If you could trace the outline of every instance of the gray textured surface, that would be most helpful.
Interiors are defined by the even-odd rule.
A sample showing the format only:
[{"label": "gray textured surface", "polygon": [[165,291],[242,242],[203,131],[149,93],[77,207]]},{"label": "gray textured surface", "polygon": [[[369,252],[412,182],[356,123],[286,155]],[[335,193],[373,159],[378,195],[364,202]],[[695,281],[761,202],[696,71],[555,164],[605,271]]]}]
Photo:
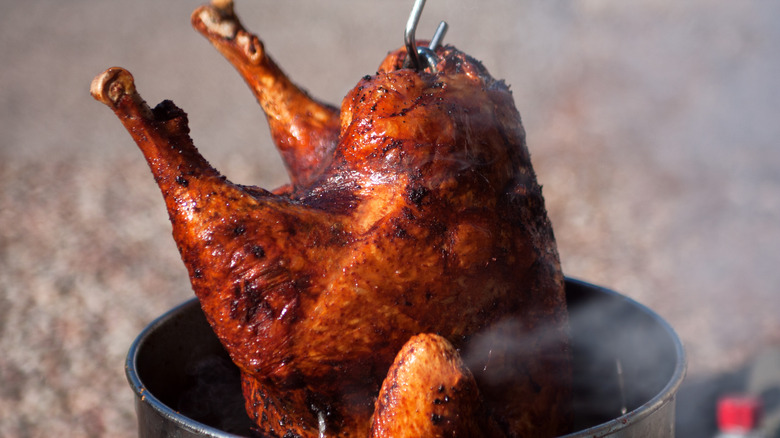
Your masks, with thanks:
[{"label": "gray textured surface", "polygon": [[[655,309],[679,331],[690,355],[689,377],[702,379],[739,369],[765,346],[780,343],[780,268],[780,85],[780,3],[757,1],[585,0],[573,2],[539,0],[479,2],[430,0],[417,36],[427,37],[441,18],[451,23],[447,41],[483,60],[489,71],[511,84],[526,127],[530,149],[554,224],[565,271],[569,275],[614,288]],[[0,351],[0,436],[134,436],[133,400],[124,380],[123,359],[132,338],[153,318],[191,295],[185,270],[178,259],[161,198],[139,152],[111,112],[88,96],[89,81],[108,66],[121,65],[134,73],[139,91],[152,105],[169,97],[189,113],[193,139],[207,158],[233,181],[272,188],[287,180],[258,107],[232,68],[189,26],[189,13],[199,2],[182,0],[115,2],[93,0],[0,2]],[[286,71],[315,95],[336,104],[357,79],[374,70],[387,51],[399,46],[411,1],[359,2],[247,2],[237,4],[246,26],[257,32]]]}]

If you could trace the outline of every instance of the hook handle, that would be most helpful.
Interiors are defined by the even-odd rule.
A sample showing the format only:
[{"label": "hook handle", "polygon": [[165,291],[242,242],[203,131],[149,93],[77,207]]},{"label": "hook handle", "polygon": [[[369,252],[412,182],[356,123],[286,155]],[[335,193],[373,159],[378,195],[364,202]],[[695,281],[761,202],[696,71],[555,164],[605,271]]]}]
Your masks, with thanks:
[{"label": "hook handle", "polygon": [[441,21],[438,26],[431,41],[430,40],[429,48],[434,51],[440,46],[443,39],[448,29],[448,25],[445,21]]},{"label": "hook handle", "polygon": [[414,4],[406,25],[404,36],[404,39],[407,50],[407,54],[412,66],[416,70],[420,70],[421,68],[419,56],[416,49],[416,42],[415,35],[417,26],[426,1],[424,0],[416,0]]},{"label": "hook handle", "polygon": [[436,66],[438,59],[435,54],[435,50],[439,47],[448,29],[447,22],[441,21],[428,47],[417,47],[415,35],[417,27],[425,4],[425,0],[415,0],[414,4],[406,25],[404,36],[404,40],[407,51],[407,56],[408,62],[415,70],[419,71],[425,68],[429,68],[434,73],[436,73]]}]

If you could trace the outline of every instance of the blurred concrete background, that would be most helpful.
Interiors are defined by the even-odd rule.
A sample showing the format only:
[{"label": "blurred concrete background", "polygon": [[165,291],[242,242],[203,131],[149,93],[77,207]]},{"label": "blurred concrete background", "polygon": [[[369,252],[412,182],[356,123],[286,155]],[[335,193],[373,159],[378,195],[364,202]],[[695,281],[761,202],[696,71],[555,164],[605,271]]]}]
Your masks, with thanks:
[{"label": "blurred concrete background", "polygon": [[[442,18],[452,26],[445,40],[482,60],[493,75],[510,82],[528,134],[528,142],[555,229],[566,274],[621,291],[658,312],[679,331],[689,354],[689,375],[680,400],[682,436],[706,436],[712,426],[713,399],[728,378],[744,372],[759,353],[780,343],[780,146],[780,3],[759,1],[585,0],[430,1],[425,9],[417,37],[428,38]],[[129,68],[143,97],[152,105],[169,98],[188,112],[194,141],[213,165],[235,182],[273,188],[287,181],[261,112],[239,77],[211,46],[189,27],[189,14],[200,1],[0,0],[0,387],[0,435],[8,437],[88,436],[130,437],[136,435],[132,395],[125,382],[123,360],[132,339],[150,320],[192,295],[174,244],[161,198],[139,151],[111,112],[88,95],[90,79],[110,66]],[[263,37],[267,48],[289,75],[318,97],[336,104],[362,75],[373,73],[386,52],[399,46],[412,0],[319,2],[299,0],[264,2],[243,0],[236,6],[246,26]]]}]

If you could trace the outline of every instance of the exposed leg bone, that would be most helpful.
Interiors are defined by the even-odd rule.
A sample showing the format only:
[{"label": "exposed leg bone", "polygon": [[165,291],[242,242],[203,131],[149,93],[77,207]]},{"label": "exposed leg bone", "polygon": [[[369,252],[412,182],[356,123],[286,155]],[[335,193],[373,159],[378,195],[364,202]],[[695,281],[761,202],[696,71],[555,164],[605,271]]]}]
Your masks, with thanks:
[{"label": "exposed leg bone", "polygon": [[319,175],[324,165],[323,161],[332,151],[339,135],[339,113],[337,109],[314,100],[301,89],[291,82],[266,52],[262,43],[257,36],[246,31],[234,12],[233,2],[229,0],[214,0],[211,5],[202,6],[192,13],[192,24],[201,33],[230,61],[251,88],[266,114],[273,138],[282,155],[294,186],[307,185]]},{"label": "exposed leg bone", "polygon": [[176,197],[177,193],[186,194],[185,186],[176,182],[177,177],[181,183],[183,176],[170,173],[176,169],[204,177],[217,177],[218,173],[200,154],[194,146],[189,136],[189,130],[186,113],[169,101],[165,101],[152,110],[136,91],[133,77],[128,71],[118,67],[113,67],[98,75],[92,82],[90,92],[94,98],[110,107],[115,113],[134,139],[146,158],[167,200],[169,196]]}]

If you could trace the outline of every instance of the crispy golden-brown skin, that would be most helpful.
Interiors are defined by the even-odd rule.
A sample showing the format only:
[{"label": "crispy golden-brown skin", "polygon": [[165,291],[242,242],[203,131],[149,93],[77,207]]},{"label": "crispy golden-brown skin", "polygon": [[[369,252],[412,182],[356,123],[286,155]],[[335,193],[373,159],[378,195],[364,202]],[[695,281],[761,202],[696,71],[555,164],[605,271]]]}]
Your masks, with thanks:
[{"label": "crispy golden-brown skin", "polygon": [[[228,4],[202,7],[193,13],[193,23],[241,73],[265,111],[275,141],[287,165],[292,184],[274,192],[233,184],[213,169],[192,144],[185,113],[167,100],[151,110],[137,93],[130,73],[114,67],[93,80],[92,95],[113,109],[141,149],[165,198],[176,242],[190,274],[192,286],[213,329],[241,371],[247,410],[260,431],[273,435],[330,436],[384,436],[394,425],[430,423],[430,414],[402,408],[403,397],[391,407],[378,393],[397,354],[415,334],[436,334],[443,339],[409,354],[441,364],[436,352],[458,350],[478,389],[465,377],[466,399],[485,402],[439,423],[458,432],[477,425],[485,436],[553,436],[567,431],[571,373],[563,283],[554,238],[525,143],[523,127],[507,85],[493,79],[479,62],[450,46],[438,48],[438,74],[404,68],[405,49],[390,53],[375,75],[365,76],[345,98],[340,111],[314,101],[293,84],[266,54],[259,39],[245,31]],[[395,362],[392,380],[411,382],[404,365]]]},{"label": "crispy golden-brown skin", "polygon": [[369,438],[468,437],[474,438],[504,436],[484,407],[475,379],[452,344],[442,337],[434,334],[421,334],[413,337],[402,347],[390,369],[378,396]]}]

